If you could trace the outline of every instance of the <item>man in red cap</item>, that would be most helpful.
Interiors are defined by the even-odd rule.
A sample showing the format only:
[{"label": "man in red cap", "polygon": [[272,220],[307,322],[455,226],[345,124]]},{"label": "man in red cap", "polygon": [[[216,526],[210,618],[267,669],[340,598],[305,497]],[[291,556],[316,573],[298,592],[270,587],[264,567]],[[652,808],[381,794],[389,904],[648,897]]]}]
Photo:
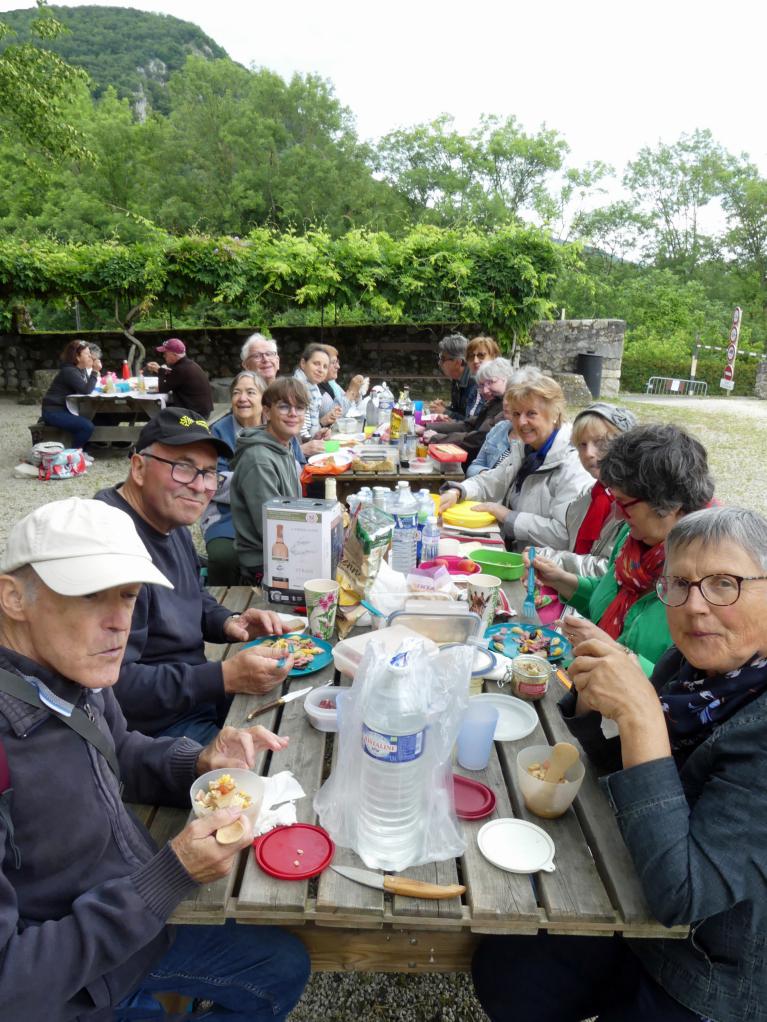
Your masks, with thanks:
[{"label": "man in red cap", "polygon": [[158,385],[160,393],[172,393],[171,403],[176,406],[192,409],[206,419],[210,416],[214,405],[212,389],[207,375],[199,365],[187,357],[185,343],[177,338],[170,338],[155,349],[165,355],[165,365],[161,366],[156,362],[146,363],[146,369],[159,375]]}]

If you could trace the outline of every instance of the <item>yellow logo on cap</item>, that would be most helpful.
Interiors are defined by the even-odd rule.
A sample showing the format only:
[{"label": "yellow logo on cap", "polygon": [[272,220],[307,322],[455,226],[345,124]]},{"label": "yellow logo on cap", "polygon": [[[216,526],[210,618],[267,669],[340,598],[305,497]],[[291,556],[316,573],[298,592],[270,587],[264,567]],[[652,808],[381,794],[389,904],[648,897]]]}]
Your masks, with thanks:
[{"label": "yellow logo on cap", "polygon": [[210,427],[206,420],[202,419],[193,419],[188,416],[182,416],[178,421],[180,425],[188,427],[196,425],[204,429],[208,432],[210,432]]}]

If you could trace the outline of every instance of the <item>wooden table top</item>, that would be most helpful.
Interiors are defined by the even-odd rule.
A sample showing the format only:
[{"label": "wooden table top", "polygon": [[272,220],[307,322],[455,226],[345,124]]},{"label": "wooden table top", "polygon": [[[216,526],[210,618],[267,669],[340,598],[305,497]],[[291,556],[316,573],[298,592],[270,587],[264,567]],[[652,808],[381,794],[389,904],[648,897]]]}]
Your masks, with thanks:
[{"label": "wooden table top", "polygon": [[[316,968],[361,968],[396,971],[465,969],[477,934],[550,932],[597,936],[621,932],[634,937],[684,936],[687,928],[666,929],[651,917],[633,865],[595,771],[586,760],[586,777],[572,810],[557,820],[543,820],[526,810],[516,781],[515,758],[523,746],[573,739],[562,722],[556,704],[564,689],[556,680],[546,697],[535,705],[540,719],[534,733],[519,741],[496,743],[488,768],[482,772],[455,770],[486,784],[496,793],[497,804],[493,814],[477,822],[462,821],[467,847],[461,858],[408,869],[404,875],[438,884],[463,883],[467,892],[459,899],[431,901],[389,895],[347,880],[329,869],[313,880],[285,882],[262,873],[249,849],[243,855],[243,867],[180,905],[171,921],[210,923],[232,918],[242,923],[277,923],[296,928],[312,952]],[[263,752],[254,769],[265,774],[291,769],[307,794],[296,803],[299,822],[318,823],[311,804],[333,758],[334,736],[313,729],[300,699],[261,715],[258,722],[292,739],[287,749],[274,758]],[[555,872],[530,875],[510,874],[490,864],[479,851],[475,834],[490,819],[507,817],[530,820],[547,832],[556,844]],[[188,814],[180,810],[141,807],[154,839],[162,842],[181,828]],[[222,603],[236,611],[264,604],[261,595],[243,587],[211,590]],[[242,727],[250,710],[275,698],[275,692],[262,696],[235,696],[227,723]],[[520,608],[525,595],[521,583],[504,582],[512,606]],[[335,863],[365,866],[350,849],[336,847]],[[334,678],[332,664],[308,678],[317,686]],[[215,646],[206,651],[212,660],[239,648]],[[285,691],[308,684],[306,677],[286,680]],[[495,683],[485,682],[485,691],[501,691]]]}]

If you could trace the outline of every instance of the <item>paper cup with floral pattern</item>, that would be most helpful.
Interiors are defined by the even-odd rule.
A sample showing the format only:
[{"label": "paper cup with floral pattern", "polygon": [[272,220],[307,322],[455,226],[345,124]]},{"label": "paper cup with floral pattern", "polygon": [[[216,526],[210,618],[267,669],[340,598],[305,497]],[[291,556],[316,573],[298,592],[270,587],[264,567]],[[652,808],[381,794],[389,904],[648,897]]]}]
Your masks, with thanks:
[{"label": "paper cup with floral pattern", "polygon": [[305,600],[307,611],[309,632],[313,636],[329,642],[332,637],[334,629],[339,596],[339,584],[335,581],[327,579],[313,579],[304,583]]},{"label": "paper cup with floral pattern", "polygon": [[468,602],[469,610],[477,614],[482,618],[482,631],[492,625],[499,602],[499,596],[502,580],[496,576],[482,573],[469,576],[468,583]]}]

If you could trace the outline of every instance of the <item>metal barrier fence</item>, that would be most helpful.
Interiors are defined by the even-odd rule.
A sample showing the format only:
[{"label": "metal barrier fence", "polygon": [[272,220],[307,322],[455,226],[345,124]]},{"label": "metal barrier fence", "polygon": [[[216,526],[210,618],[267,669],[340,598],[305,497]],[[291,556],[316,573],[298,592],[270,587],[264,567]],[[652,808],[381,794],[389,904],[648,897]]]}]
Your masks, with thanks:
[{"label": "metal barrier fence", "polygon": [[694,396],[707,396],[708,386],[707,382],[699,380],[654,376],[647,381],[646,394],[666,394]]}]

